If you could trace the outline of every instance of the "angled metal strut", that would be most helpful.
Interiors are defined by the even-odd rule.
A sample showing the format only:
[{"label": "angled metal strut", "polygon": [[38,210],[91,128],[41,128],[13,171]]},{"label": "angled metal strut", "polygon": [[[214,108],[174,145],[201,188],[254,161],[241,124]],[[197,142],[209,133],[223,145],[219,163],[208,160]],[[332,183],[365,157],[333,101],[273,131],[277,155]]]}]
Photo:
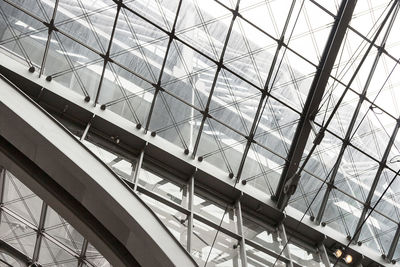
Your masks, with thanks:
[{"label": "angled metal strut", "polygon": [[[321,101],[331,72],[350,21],[357,1],[347,0],[343,0],[340,7],[322,56],[313,81],[298,125],[289,151],[288,158],[281,176],[274,198],[277,202],[277,207],[282,210],[285,208],[291,195],[296,191],[300,175],[296,174],[300,162],[312,127],[310,122],[315,118],[315,113]],[[324,136],[317,136],[314,143],[320,142]]]}]

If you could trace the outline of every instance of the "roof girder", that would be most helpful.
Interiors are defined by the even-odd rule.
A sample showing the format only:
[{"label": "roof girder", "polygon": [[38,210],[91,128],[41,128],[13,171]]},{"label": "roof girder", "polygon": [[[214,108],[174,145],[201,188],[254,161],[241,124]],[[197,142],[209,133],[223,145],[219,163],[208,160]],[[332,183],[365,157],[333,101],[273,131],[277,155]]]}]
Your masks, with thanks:
[{"label": "roof girder", "polygon": [[354,10],[357,1],[343,0],[340,7],[322,56],[308,94],[306,102],[289,151],[286,163],[282,172],[274,198],[277,202],[277,206],[281,211],[285,208],[291,196],[296,189],[300,176],[296,174],[298,168],[312,127],[310,121],[313,119],[321,101],[331,72],[343,40]]}]

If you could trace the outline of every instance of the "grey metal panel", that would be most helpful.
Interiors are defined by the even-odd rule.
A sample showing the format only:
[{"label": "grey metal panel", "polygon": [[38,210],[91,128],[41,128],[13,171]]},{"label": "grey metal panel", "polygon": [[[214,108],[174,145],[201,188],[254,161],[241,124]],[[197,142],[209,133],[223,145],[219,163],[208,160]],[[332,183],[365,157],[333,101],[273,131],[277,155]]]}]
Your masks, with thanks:
[{"label": "grey metal panel", "polygon": [[[19,172],[24,181],[41,197],[54,207],[99,249],[110,261],[114,266],[125,266],[137,262],[144,266],[197,266],[190,256],[170,233],[156,216],[133,191],[116,176],[107,166],[102,163],[87,149],[45,112],[5,81],[1,79],[0,84],[1,91],[0,98],[0,132],[4,144],[0,158],[1,164],[10,169]],[[43,185],[34,182],[28,170],[20,163],[32,161],[32,168],[36,167],[43,177],[47,177],[47,183],[52,183],[73,199],[78,208],[87,210],[93,218],[98,222],[125,248],[128,254],[122,255],[115,251],[106,240],[100,238],[93,225],[82,225],[81,221],[76,212],[67,210],[67,203],[62,203],[64,196],[55,196],[46,191]],[[14,155],[18,154],[20,161],[15,157],[11,161],[9,157],[12,146]],[[150,251],[153,257],[148,257]]]}]

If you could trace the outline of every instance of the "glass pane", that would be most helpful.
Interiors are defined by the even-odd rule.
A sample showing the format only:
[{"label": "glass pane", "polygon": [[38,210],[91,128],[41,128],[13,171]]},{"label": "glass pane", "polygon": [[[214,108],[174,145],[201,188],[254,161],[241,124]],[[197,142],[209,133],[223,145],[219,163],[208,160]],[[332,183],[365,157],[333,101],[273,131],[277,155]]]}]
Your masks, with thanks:
[{"label": "glass pane", "polygon": [[[48,35],[47,28],[42,23],[27,15],[3,1],[0,4],[0,46],[20,56],[25,60],[40,67],[43,58],[43,54]],[[35,5],[33,1],[31,5]]]},{"label": "glass pane", "polygon": [[187,248],[187,216],[184,214],[178,211],[173,208],[166,205],[141,193],[140,196],[145,202],[156,214],[176,239],[180,242],[183,247]]},{"label": "glass pane", "polygon": [[162,175],[156,173],[142,168],[139,173],[139,180],[138,184],[143,187],[152,192],[162,196],[167,199],[175,203],[180,205],[184,205],[183,198],[184,193],[185,189],[185,186],[179,185],[170,181]]},{"label": "glass pane", "polygon": [[0,239],[25,255],[32,257],[36,241],[36,237],[37,235],[35,230],[30,228],[25,224],[15,219],[15,218],[4,212],[1,213],[0,232]]},{"label": "glass pane", "polygon": [[82,246],[84,237],[78,232],[66,221],[50,207],[48,207],[46,216],[45,225],[45,232],[54,238],[78,253],[80,253]]},{"label": "glass pane", "polygon": [[[243,215],[243,233],[246,239],[246,240],[250,240],[260,245],[265,248],[274,252],[278,254],[281,252],[282,244],[281,239],[277,234],[276,230],[272,231],[267,229],[255,221],[249,216]],[[255,259],[258,258],[254,256]]]},{"label": "glass pane", "polygon": [[70,267],[77,266],[78,261],[76,257],[75,256],[70,254],[65,250],[58,246],[48,239],[44,237],[42,240],[42,243],[39,256],[39,261],[42,265],[43,266],[55,266]]},{"label": "glass pane", "polygon": [[310,251],[294,241],[291,241],[288,245],[290,252],[292,260],[302,266],[319,267],[325,267],[325,266],[322,262],[320,255],[320,254],[317,253],[317,249]]},{"label": "glass pane", "polygon": [[[207,266],[241,266],[240,256],[238,242],[239,241],[232,238],[221,232],[218,232],[213,228],[197,220],[194,220],[193,233],[192,251],[192,255],[196,261],[200,266],[204,266],[207,260]],[[217,236],[214,243],[213,241],[217,233]]]},{"label": "glass pane", "polygon": [[223,203],[218,203],[217,201],[213,201],[210,197],[208,197],[203,193],[202,195],[195,191],[193,207],[193,211],[197,214],[208,219],[218,225],[222,222],[221,226],[233,232],[237,232],[237,228],[236,221],[237,220],[236,215],[234,211],[233,206]]},{"label": "glass pane", "polygon": [[271,267],[275,266],[278,267],[283,267],[287,266],[283,261],[279,260],[272,256],[254,248],[246,244],[246,248],[247,262],[249,267]]},{"label": "glass pane", "polygon": [[3,204],[4,206],[20,216],[24,219],[37,226],[39,222],[42,206],[42,200],[23,184],[12,174],[6,170],[4,188]]}]

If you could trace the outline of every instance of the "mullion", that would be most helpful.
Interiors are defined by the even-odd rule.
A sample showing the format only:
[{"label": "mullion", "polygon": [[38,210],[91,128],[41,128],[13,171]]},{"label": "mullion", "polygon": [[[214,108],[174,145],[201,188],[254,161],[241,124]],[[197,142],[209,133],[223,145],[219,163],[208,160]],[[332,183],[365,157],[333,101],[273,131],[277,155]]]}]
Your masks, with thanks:
[{"label": "mullion", "polygon": [[225,40],[223,48],[221,52],[220,58],[217,64],[217,68],[213,81],[207,101],[205,108],[203,112],[203,116],[199,129],[192,154],[193,159],[196,155],[197,151],[200,141],[203,130],[204,124],[207,117],[209,117],[209,109],[211,101],[217,81],[219,73],[220,72],[223,65],[223,61],[225,52],[228,44],[233,27],[235,20],[239,13],[238,14],[240,0],[238,0],[235,10],[230,10],[234,13],[233,14],[231,21]]},{"label": "mullion", "polygon": [[[107,65],[110,60],[109,56],[110,54],[112,44],[118,20],[119,15],[121,8],[121,3],[122,1],[120,0],[117,5],[117,10],[114,21],[110,38],[108,46],[106,53],[102,55],[102,56],[104,60],[102,72],[100,79],[99,85],[96,94],[94,104],[95,105],[97,104],[102,86],[103,80]],[[94,31],[95,37],[98,34]],[[92,25],[91,21],[89,25]],[[77,1],[80,2],[80,0]],[[88,21],[90,21],[89,18]],[[98,43],[101,44],[101,43],[102,42]]]},{"label": "mullion", "polygon": [[169,41],[167,45],[166,52],[165,52],[159,75],[157,83],[152,85],[155,87],[155,90],[151,104],[150,109],[148,113],[145,128],[145,134],[148,131],[154,107],[158,92],[160,91],[161,86],[162,77],[168,56],[171,44],[173,43],[173,39],[175,38],[175,29],[182,3],[182,0],[180,0],[176,11],[173,26],[171,32],[166,32],[169,36]]},{"label": "mullion", "polygon": [[33,262],[37,262],[39,258],[40,251],[42,243],[43,234],[42,233],[44,230],[46,218],[47,210],[48,207],[46,203],[44,202],[42,202],[42,206],[40,218],[37,230],[36,242],[35,243],[34,250],[33,254],[32,259]]},{"label": "mullion", "polygon": [[[20,42],[21,34],[17,36],[12,26],[11,26],[7,16],[4,13],[3,9],[0,6],[0,13],[7,25],[12,35],[13,36],[9,39],[12,41],[15,41],[17,44],[23,55],[23,57],[29,66],[33,66],[33,64],[28,55],[25,49]],[[7,42],[4,42],[4,40],[0,42],[1,45],[7,44]]]},{"label": "mullion", "polygon": [[[55,0],[55,5],[53,9],[52,17],[49,23],[46,22],[45,24],[48,28],[48,34],[46,43],[45,47],[41,64],[39,72],[39,76],[40,78],[42,74],[43,75],[46,62],[48,54],[50,48],[53,31],[55,29],[54,26],[54,21],[56,16],[59,0]],[[47,16],[45,13],[45,17],[47,17]]]},{"label": "mullion", "polygon": [[[284,29],[282,30],[281,37],[282,42],[278,42],[278,45],[276,49],[275,53],[264,87],[262,91],[262,96],[260,99],[255,116],[254,117],[250,132],[247,138],[247,142],[241,161],[239,165],[238,170],[236,177],[236,182],[240,179],[247,156],[252,142],[254,142],[254,136],[256,133],[267,103],[273,86],[268,88],[273,72],[277,62],[279,53],[285,36],[288,24],[295,6],[295,1],[292,1],[291,7],[288,13],[288,17],[286,19]],[[276,74],[279,72],[280,64],[279,65]],[[281,58],[283,59],[284,54]]]}]

